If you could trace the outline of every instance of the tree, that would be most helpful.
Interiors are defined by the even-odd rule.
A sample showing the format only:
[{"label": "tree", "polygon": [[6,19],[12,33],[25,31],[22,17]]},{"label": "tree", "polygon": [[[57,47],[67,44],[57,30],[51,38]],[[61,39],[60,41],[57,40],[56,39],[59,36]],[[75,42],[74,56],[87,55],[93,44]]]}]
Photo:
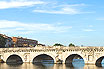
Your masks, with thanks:
[{"label": "tree", "polygon": [[69,47],[75,47],[75,45],[71,43],[70,42]]},{"label": "tree", "polygon": [[61,44],[57,43],[52,46],[64,46]]},{"label": "tree", "polygon": [[4,38],[4,37],[0,35],[0,48],[4,48],[6,43],[6,38]]}]

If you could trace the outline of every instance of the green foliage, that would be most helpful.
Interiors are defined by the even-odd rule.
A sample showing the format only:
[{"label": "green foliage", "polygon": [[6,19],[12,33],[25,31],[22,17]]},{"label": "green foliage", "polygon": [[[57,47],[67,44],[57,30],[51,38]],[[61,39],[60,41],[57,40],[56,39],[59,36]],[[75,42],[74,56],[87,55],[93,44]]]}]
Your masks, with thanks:
[{"label": "green foliage", "polygon": [[52,46],[64,46],[61,44],[57,43]]},{"label": "green foliage", "polygon": [[4,38],[4,37],[0,35],[0,48],[4,48],[6,43],[6,38]]},{"label": "green foliage", "polygon": [[69,47],[75,47],[75,45],[71,43],[70,42]]}]

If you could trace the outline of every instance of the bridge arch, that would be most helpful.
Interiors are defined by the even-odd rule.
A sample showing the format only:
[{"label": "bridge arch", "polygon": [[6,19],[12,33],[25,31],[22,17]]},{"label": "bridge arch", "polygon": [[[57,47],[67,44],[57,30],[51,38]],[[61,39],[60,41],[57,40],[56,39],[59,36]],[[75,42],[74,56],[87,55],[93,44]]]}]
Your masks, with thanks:
[{"label": "bridge arch", "polygon": [[6,63],[23,63],[23,60],[21,56],[16,54],[11,54],[13,55],[9,55],[6,60]]},{"label": "bridge arch", "polygon": [[69,64],[73,62],[73,59],[83,59],[83,60],[85,64],[85,60],[83,56],[79,54],[70,54],[65,58],[64,62],[65,64]]},{"label": "bridge arch", "polygon": [[42,63],[42,61],[47,60],[45,61],[50,60],[54,60],[50,63],[55,63],[55,61],[56,61],[54,56],[50,54],[38,54],[35,56],[34,57],[32,61],[32,63]]},{"label": "bridge arch", "polygon": [[100,66],[101,68],[102,64],[101,65],[103,58],[104,60],[104,56],[102,56],[96,59],[98,60],[95,61],[95,65],[98,66]]}]

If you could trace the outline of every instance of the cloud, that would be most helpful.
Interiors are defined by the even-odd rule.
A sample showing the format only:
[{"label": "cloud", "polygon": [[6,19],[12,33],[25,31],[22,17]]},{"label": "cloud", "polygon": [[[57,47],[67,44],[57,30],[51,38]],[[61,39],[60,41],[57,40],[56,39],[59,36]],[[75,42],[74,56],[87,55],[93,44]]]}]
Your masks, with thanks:
[{"label": "cloud", "polygon": [[0,1],[0,9],[15,8],[21,7],[25,7],[30,6],[41,4],[45,4],[45,2],[37,0],[33,1],[34,0],[30,1],[32,0],[28,1],[30,0],[12,0],[10,1]]},{"label": "cloud", "polygon": [[39,7],[32,12],[44,13],[55,14],[76,14],[89,13],[93,13],[91,12],[85,12],[81,11],[81,9],[80,8],[87,5],[83,4],[71,4],[73,5],[65,4],[61,5],[57,4],[53,4],[49,3],[50,4],[43,5],[40,7]]},{"label": "cloud", "polygon": [[82,31],[91,32],[96,30],[90,29],[85,29]]},{"label": "cloud", "polygon": [[1,0],[0,3],[0,9],[14,8],[27,7],[31,7],[36,8],[32,11],[38,13],[42,13],[57,14],[78,14],[89,13],[93,13],[91,12],[84,12],[82,11],[82,7],[86,6],[86,5],[82,3],[83,4],[69,4],[71,5],[67,4],[63,4],[58,1],[56,2],[49,1],[48,3],[48,1],[36,0],[13,0],[5,1]]},{"label": "cloud", "polygon": [[73,27],[69,26],[63,26],[55,24],[47,24],[43,23],[45,24],[33,23],[24,23],[16,21],[10,21],[4,20],[0,20],[0,32],[3,33],[13,33],[26,34],[32,33],[43,32],[54,32],[52,33],[57,32],[58,33],[62,32],[66,32]]},{"label": "cloud", "polygon": [[88,27],[93,27],[93,25],[89,25]]},{"label": "cloud", "polygon": [[97,20],[104,20],[104,17],[100,18],[95,19]]},{"label": "cloud", "polygon": [[75,9],[66,7],[64,7],[59,10],[34,10],[34,12],[43,13],[44,13],[57,14],[78,14],[78,12],[80,12]]},{"label": "cloud", "polygon": [[66,10],[54,11],[55,10],[50,11],[46,10],[34,10],[34,12],[42,13],[46,13],[55,14],[77,14],[78,12],[73,9],[68,9]]}]

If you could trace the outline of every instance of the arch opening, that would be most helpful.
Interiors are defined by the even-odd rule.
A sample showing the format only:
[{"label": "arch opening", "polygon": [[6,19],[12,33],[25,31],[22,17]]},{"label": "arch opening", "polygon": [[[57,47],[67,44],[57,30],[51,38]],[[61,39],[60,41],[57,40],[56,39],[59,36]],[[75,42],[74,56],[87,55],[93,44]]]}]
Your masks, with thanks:
[{"label": "arch opening", "polygon": [[54,64],[54,60],[51,56],[44,54],[43,54],[36,56],[33,60],[33,64],[38,64],[36,63],[41,64]]},{"label": "arch opening", "polygon": [[78,66],[83,67],[84,67],[85,63],[84,60],[80,55],[76,54],[71,54],[73,55],[70,55],[66,58],[65,63],[67,65],[71,65],[73,67],[80,67]]},{"label": "arch opening", "polygon": [[96,61],[95,65],[99,67],[104,67],[104,56],[101,57],[96,60]]},{"label": "arch opening", "polygon": [[15,55],[11,55],[7,58],[6,63],[11,64],[19,64],[23,63],[22,58],[20,56],[13,54]]}]

